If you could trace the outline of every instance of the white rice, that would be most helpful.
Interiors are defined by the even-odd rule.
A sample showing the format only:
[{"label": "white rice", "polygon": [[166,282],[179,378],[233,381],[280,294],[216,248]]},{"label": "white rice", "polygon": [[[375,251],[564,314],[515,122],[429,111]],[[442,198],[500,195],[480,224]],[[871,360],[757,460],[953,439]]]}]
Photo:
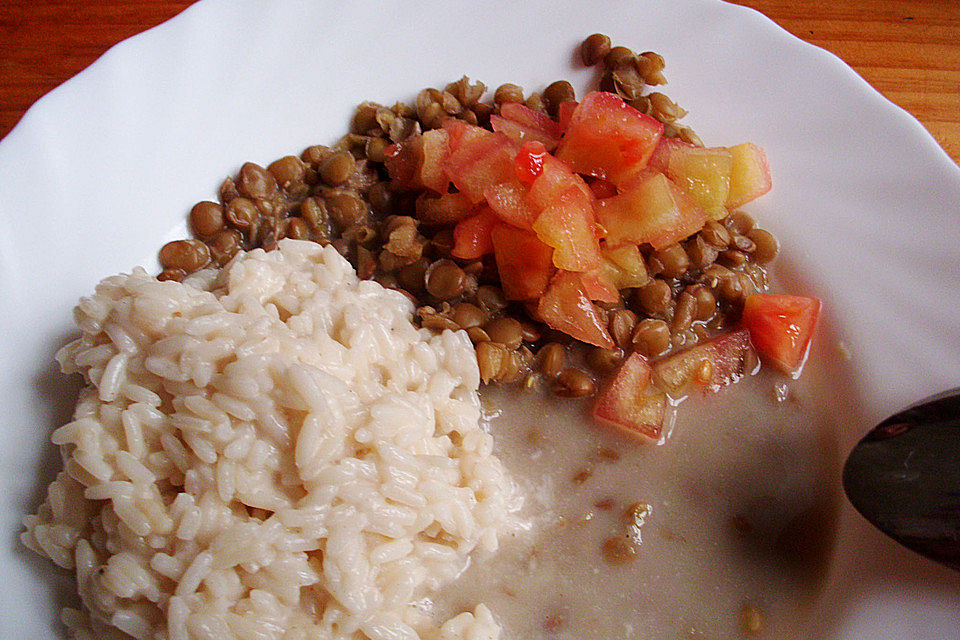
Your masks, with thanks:
[{"label": "white rice", "polygon": [[73,638],[196,640],[247,639],[494,640],[500,629],[484,604],[442,623],[412,604],[462,572],[474,548],[497,549],[498,535],[514,523],[519,499],[499,460],[491,454],[492,438],[479,427],[478,371],[471,344],[462,332],[434,335],[411,325],[412,304],[402,295],[357,278],[349,264],[331,247],[286,239],[273,253],[257,250],[238,257],[217,275],[203,273],[183,283],[158,281],[141,270],[105,279],[75,310],[82,336],[56,355],[65,373],[79,372],[87,379],[72,421],[52,434],[65,462],[37,515],[26,516],[22,542],[75,574],[83,610],[64,610],[63,619]]}]

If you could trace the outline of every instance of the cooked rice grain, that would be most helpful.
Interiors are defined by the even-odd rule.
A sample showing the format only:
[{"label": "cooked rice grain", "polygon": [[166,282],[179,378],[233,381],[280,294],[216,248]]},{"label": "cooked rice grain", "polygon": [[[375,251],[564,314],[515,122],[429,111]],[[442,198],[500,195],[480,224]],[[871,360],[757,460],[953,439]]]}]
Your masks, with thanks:
[{"label": "cooked rice grain", "polygon": [[461,573],[475,547],[495,550],[499,533],[513,525],[519,499],[492,447],[491,437],[479,427],[478,372],[471,343],[463,333],[434,334],[411,324],[412,305],[403,295],[359,278],[334,248],[285,239],[274,252],[255,251],[239,256],[218,275],[203,271],[184,282],[160,281],[141,270],[105,279],[76,309],[75,318],[82,335],[56,355],[64,373],[82,373],[88,384],[79,398],[73,421],[53,432],[65,462],[37,515],[26,516],[23,543],[75,573],[83,611],[64,610],[63,620],[73,638],[246,639],[493,640],[500,630],[485,605],[438,624],[411,603]]}]

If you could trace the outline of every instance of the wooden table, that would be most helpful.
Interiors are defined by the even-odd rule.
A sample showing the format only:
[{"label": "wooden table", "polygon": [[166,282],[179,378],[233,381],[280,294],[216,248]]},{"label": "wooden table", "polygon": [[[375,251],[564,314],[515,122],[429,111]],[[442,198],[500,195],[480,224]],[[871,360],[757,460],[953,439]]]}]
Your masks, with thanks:
[{"label": "wooden table", "polygon": [[[794,34],[840,56],[883,94],[915,115],[939,141],[954,160],[960,162],[960,0],[741,0],[737,3],[757,8]],[[87,66],[113,44],[172,17],[192,3],[188,0],[71,0],[42,1],[0,0],[0,138],[6,134],[35,100]]]}]

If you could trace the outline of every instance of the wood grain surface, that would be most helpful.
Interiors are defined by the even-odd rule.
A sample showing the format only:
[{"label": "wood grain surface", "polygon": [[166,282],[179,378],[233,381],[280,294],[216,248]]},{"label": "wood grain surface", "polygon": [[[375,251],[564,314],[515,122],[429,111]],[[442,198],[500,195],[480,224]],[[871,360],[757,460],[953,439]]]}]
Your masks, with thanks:
[{"label": "wood grain surface", "polygon": [[[739,0],[741,4],[760,10],[793,34],[838,55],[888,98],[914,114],[930,131],[955,161],[960,161],[960,0]],[[96,60],[105,50],[121,40],[169,19],[193,3],[187,0],[60,0],[48,1],[0,0],[0,137],[5,136],[34,101]]]}]

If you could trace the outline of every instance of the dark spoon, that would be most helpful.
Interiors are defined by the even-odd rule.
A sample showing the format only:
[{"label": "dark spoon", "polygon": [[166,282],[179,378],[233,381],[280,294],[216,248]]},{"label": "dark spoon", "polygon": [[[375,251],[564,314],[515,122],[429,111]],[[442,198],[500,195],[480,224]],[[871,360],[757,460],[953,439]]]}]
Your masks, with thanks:
[{"label": "dark spoon", "polygon": [[866,519],[891,538],[918,553],[960,572],[960,388],[926,400],[883,421],[865,436],[850,453],[843,470],[843,486],[851,503]]}]

